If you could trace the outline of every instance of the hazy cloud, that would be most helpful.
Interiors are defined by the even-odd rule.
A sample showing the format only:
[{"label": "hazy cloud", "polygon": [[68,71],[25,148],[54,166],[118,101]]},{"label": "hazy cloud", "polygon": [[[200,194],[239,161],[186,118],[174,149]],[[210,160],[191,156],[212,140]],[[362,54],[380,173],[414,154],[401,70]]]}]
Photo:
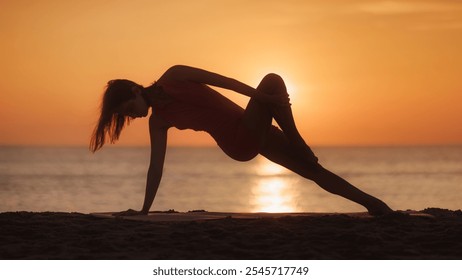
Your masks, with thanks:
[{"label": "hazy cloud", "polygon": [[368,2],[363,2],[356,5],[356,10],[361,12],[382,15],[416,14],[429,13],[443,13],[462,12],[462,3],[458,2],[450,1],[366,1]]},{"label": "hazy cloud", "polygon": [[[416,30],[462,30],[462,1],[440,0],[436,1],[358,1],[352,4],[348,7],[347,12],[358,15],[359,14],[376,18],[382,22],[392,22],[396,19],[400,18],[400,23],[409,29]],[[408,19],[405,22],[403,16]]]}]

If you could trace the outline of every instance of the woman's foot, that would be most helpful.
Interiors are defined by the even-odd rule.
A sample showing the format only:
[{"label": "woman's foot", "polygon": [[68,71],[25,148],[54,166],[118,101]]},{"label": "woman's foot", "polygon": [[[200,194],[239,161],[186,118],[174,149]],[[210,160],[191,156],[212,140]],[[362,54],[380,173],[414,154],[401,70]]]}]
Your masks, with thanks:
[{"label": "woman's foot", "polygon": [[375,216],[381,216],[393,213],[395,212],[386,204],[382,201],[378,199],[377,199],[368,207],[366,207],[370,215]]}]

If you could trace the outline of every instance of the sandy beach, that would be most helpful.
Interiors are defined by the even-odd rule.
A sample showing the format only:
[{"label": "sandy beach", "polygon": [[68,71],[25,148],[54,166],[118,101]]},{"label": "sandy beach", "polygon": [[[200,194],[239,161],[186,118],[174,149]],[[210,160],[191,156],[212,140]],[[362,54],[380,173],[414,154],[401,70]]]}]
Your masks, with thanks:
[{"label": "sandy beach", "polygon": [[10,212],[0,213],[0,259],[213,259],[405,259],[462,259],[462,212],[431,208],[419,212],[432,214],[435,218],[410,216],[399,214],[374,218],[362,218],[339,214],[326,216],[322,215],[249,219],[224,218],[211,220],[150,222],[115,219],[104,219],[81,213],[33,212]]}]

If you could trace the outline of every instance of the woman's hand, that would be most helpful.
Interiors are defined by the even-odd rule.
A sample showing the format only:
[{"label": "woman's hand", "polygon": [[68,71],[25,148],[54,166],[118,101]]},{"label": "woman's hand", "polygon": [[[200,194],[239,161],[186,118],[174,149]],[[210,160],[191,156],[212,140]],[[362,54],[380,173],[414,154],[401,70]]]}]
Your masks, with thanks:
[{"label": "woman's hand", "polygon": [[291,106],[290,99],[288,94],[276,94],[272,95],[261,92],[257,90],[255,95],[253,96],[262,103],[266,103],[274,106],[283,107],[287,107]]},{"label": "woman's hand", "polygon": [[119,212],[117,213],[112,214],[112,215],[117,217],[126,216],[132,216],[143,215],[147,215],[148,213],[141,211],[134,210],[132,209],[127,209],[129,210]]}]

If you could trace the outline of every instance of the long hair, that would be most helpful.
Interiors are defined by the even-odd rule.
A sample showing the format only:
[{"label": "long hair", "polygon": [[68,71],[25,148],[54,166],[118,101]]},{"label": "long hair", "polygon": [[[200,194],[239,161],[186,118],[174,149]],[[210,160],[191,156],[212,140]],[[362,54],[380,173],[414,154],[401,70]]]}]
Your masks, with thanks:
[{"label": "long hair", "polygon": [[135,98],[132,88],[135,86],[141,86],[129,80],[121,79],[108,81],[107,86],[102,98],[100,109],[100,115],[99,120],[93,132],[90,142],[90,151],[95,152],[104,146],[107,137],[109,137],[110,143],[114,143],[119,137],[124,126],[130,122],[131,118],[120,114],[116,111],[119,106],[128,101]]}]

